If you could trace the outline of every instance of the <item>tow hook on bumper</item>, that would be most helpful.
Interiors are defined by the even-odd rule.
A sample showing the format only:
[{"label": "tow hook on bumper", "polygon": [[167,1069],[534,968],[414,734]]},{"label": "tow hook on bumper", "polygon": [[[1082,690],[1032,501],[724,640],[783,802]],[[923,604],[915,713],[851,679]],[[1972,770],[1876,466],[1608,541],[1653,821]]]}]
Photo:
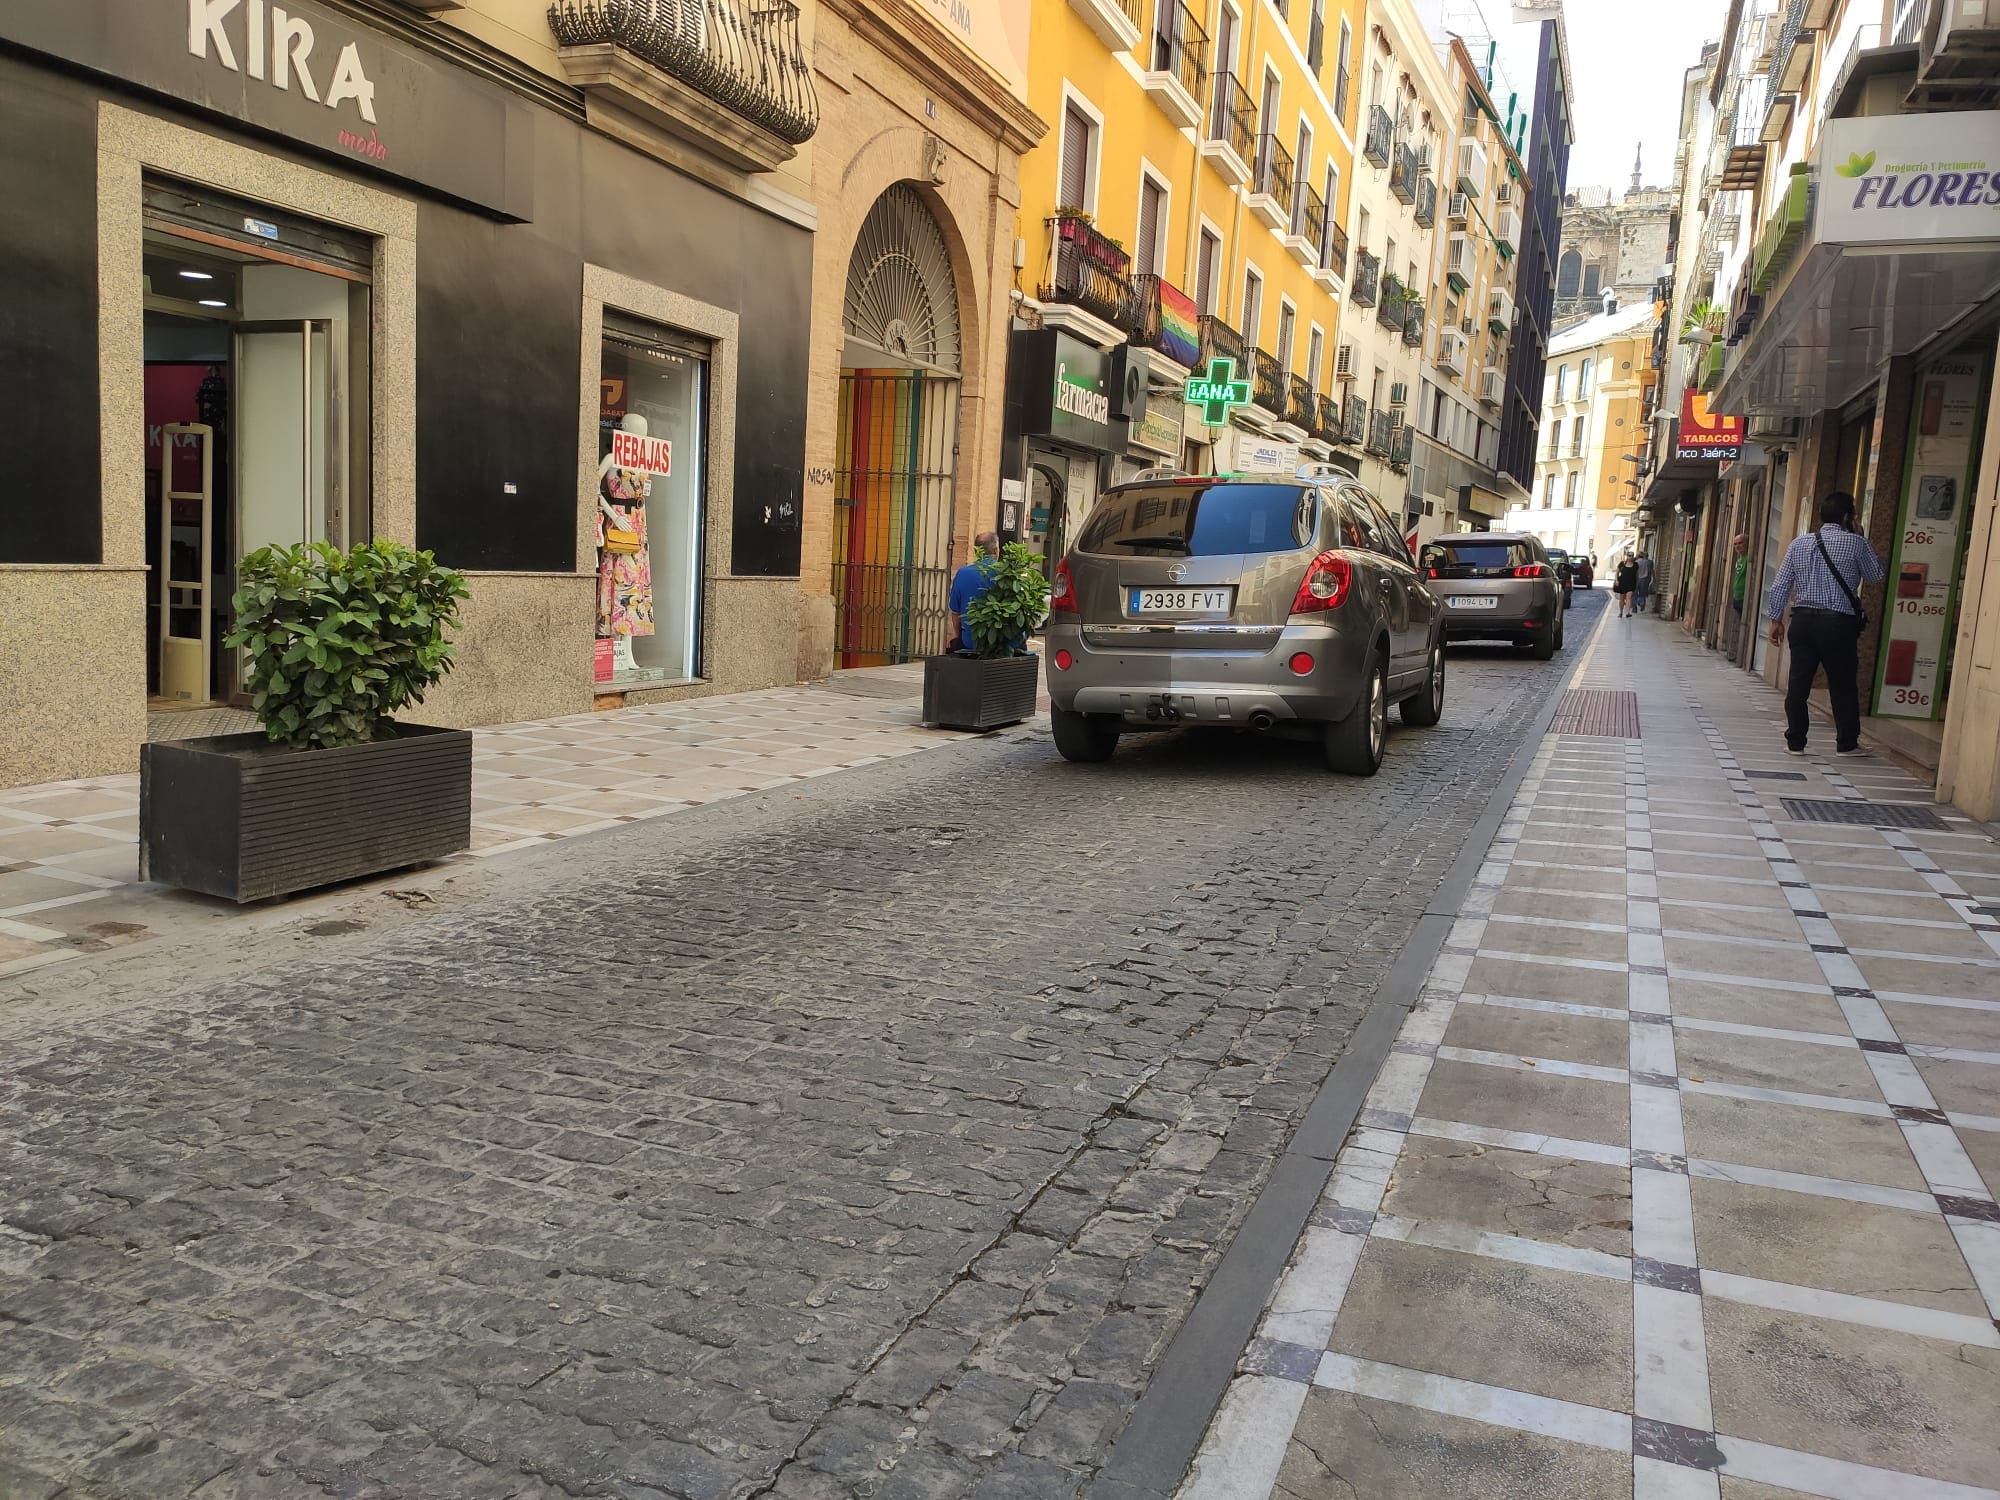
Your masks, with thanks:
[{"label": "tow hook on bumper", "polygon": [[1146,700],[1145,716],[1148,721],[1163,721],[1174,722],[1183,719],[1182,711],[1166,696],[1159,696]]}]

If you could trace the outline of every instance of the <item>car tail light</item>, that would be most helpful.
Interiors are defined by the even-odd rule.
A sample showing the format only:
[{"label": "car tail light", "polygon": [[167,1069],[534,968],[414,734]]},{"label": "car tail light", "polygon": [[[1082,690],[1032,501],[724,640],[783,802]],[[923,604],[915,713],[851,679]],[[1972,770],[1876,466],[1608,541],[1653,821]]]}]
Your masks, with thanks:
[{"label": "car tail light", "polygon": [[1057,561],[1048,607],[1051,614],[1059,613],[1073,615],[1080,613],[1067,558]]},{"label": "car tail light", "polygon": [[1296,675],[1305,676],[1311,673],[1315,664],[1315,659],[1310,653],[1300,652],[1294,654],[1289,660],[1289,667]]},{"label": "car tail light", "polygon": [[1352,565],[1342,552],[1330,551],[1321,554],[1310,564],[1293,602],[1291,611],[1294,615],[1338,608],[1344,601],[1352,587]]},{"label": "car tail light", "polygon": [[1066,671],[1073,665],[1073,657],[1067,649],[1060,649],[1055,653],[1054,660],[1057,669]]},{"label": "car tail light", "polygon": [[1537,562],[1518,566],[1513,571],[1513,576],[1519,578],[1536,578],[1545,576],[1548,570],[1544,564]]}]

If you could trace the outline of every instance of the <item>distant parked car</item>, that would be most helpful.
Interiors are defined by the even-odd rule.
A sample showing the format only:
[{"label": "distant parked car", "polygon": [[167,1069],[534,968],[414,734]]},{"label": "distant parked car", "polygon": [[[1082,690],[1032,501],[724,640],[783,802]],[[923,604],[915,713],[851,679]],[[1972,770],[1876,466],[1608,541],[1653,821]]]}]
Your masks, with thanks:
[{"label": "distant parked car", "polygon": [[1055,571],[1044,647],[1055,745],[1071,761],[1105,761],[1123,732],[1197,724],[1318,738],[1332,770],[1372,776],[1382,760],[1388,707],[1398,702],[1406,725],[1434,726],[1442,713],[1445,668],[1439,603],[1425,587],[1400,529],[1364,487],[1342,472],[1310,466],[1294,477],[1151,474],[1105,492]]},{"label": "distant parked car", "polygon": [[1572,558],[1572,577],[1574,586],[1583,588],[1587,590],[1594,586],[1594,562],[1586,555],[1577,555]]},{"label": "distant parked car", "polygon": [[1565,607],[1573,602],[1573,575],[1575,559],[1563,549],[1547,548],[1548,557],[1562,585]]},{"label": "distant parked car", "polygon": [[1483,532],[1440,537],[1424,547],[1420,561],[1426,584],[1444,606],[1444,633],[1447,640],[1504,639],[1532,649],[1537,658],[1546,660],[1563,645],[1565,606],[1560,582],[1543,544],[1530,534]]}]

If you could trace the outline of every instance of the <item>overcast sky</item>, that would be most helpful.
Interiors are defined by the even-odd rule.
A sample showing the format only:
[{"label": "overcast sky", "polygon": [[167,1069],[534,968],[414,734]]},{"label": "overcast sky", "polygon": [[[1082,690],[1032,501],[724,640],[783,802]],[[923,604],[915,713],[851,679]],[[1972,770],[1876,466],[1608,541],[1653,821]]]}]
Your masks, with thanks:
[{"label": "overcast sky", "polygon": [[[1565,0],[1566,26],[1571,48],[1576,130],[1568,180],[1571,189],[1597,185],[1622,191],[1629,185],[1636,147],[1643,141],[1645,186],[1670,186],[1678,131],[1678,113],[1685,70],[1698,62],[1703,41],[1719,40],[1727,7],[1726,0]],[[1487,13],[1497,18],[1504,13],[1499,0],[1484,0]]]}]

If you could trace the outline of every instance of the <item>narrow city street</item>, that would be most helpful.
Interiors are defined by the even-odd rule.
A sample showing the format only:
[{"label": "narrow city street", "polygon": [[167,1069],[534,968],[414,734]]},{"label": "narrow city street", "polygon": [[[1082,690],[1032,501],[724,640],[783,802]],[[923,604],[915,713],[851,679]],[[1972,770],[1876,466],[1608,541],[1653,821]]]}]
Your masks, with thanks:
[{"label": "narrow city street", "polygon": [[278,942],[236,925],[0,981],[0,1150],[0,1493],[8,1500],[273,1496],[1008,1497],[1054,1500],[1091,1486],[1176,1332],[1606,608],[1581,594],[1566,654],[1542,664],[1497,647],[1454,650],[1443,725],[1393,731],[1380,777],[1330,777],[1313,746],[1192,734],[1130,740],[1108,767],[1066,766],[1039,730],[970,741],[486,860],[483,881],[405,909],[371,892]]}]

